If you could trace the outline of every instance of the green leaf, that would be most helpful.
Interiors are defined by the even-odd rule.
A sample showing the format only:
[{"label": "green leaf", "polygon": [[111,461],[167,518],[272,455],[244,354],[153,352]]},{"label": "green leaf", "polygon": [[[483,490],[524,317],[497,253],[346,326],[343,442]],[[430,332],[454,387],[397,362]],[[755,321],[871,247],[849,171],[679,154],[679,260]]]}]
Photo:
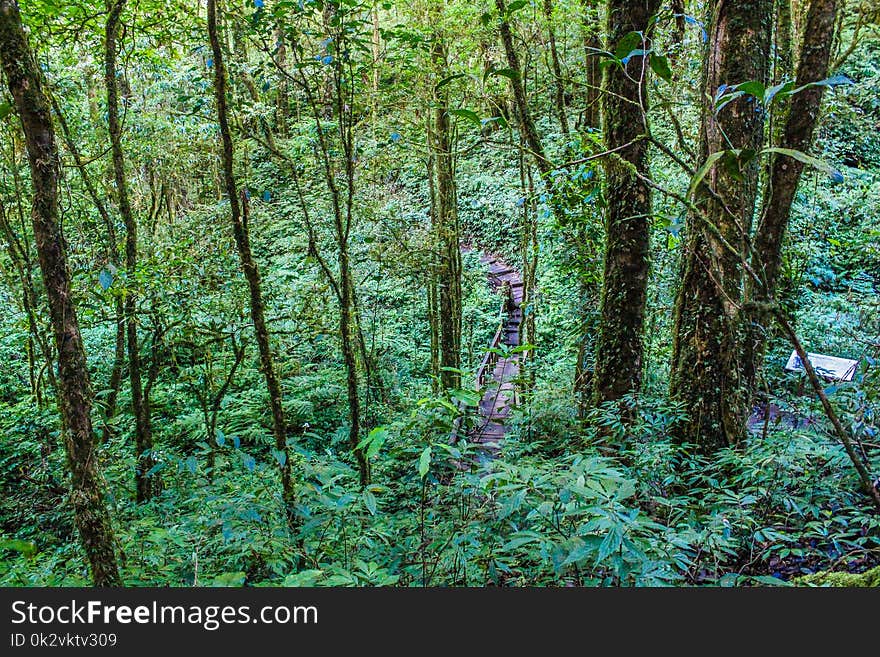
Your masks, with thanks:
[{"label": "green leaf", "polygon": [[793,89],[789,92],[792,95],[813,87],[824,86],[831,88],[838,86],[851,85],[855,84],[854,81],[844,75],[837,75],[818,81],[809,83]]},{"label": "green leaf", "polygon": [[492,68],[488,70],[484,76],[484,80],[490,76],[498,76],[505,77],[511,80],[515,80],[518,79],[519,75],[515,69],[507,67],[501,68]]},{"label": "green leaf", "polygon": [[440,89],[455,80],[467,76],[463,73],[456,74],[450,75],[444,78],[435,85],[435,91]]},{"label": "green leaf", "polygon": [[825,162],[815,157],[806,154],[799,150],[775,147],[768,147],[763,150],[764,153],[775,153],[787,156],[797,160],[814,168],[821,172],[826,173],[834,182],[843,182],[843,176],[839,171]]},{"label": "green leaf", "polygon": [[789,81],[772,86],[766,90],[763,100],[763,104],[767,107],[777,98],[783,98],[789,95],[793,84],[791,81]]},{"label": "green leaf", "polygon": [[314,586],[317,581],[323,576],[323,570],[309,569],[288,575],[283,582],[283,586],[288,587],[309,587]]},{"label": "green leaf", "polygon": [[467,119],[472,122],[478,127],[483,127],[479,116],[476,112],[466,109],[453,109],[449,110],[449,114],[457,117],[461,117]]},{"label": "green leaf", "polygon": [[6,118],[12,111],[12,105],[7,102],[0,102],[0,120]]},{"label": "green leaf", "polygon": [[612,529],[605,537],[600,546],[596,561],[597,565],[605,559],[619,549],[621,545],[621,535],[617,529]]},{"label": "green leaf", "polygon": [[700,168],[696,172],[689,187],[687,195],[688,199],[693,197],[699,185],[703,180],[714,165],[717,162],[728,152],[726,151],[718,151],[709,155],[709,156]]},{"label": "green leaf", "polygon": [[377,509],[377,502],[375,497],[373,493],[369,490],[365,489],[362,493],[362,499],[367,509],[371,515],[376,515]]},{"label": "green leaf", "polygon": [[287,455],[284,450],[280,450],[272,449],[271,452],[273,456],[280,466],[283,467],[287,461]]},{"label": "green leaf", "polygon": [[98,277],[98,281],[104,291],[108,290],[111,285],[113,281],[113,276],[111,272],[106,269],[102,269]]},{"label": "green leaf", "polygon": [[754,576],[750,578],[752,581],[763,584],[771,586],[792,586],[792,584],[772,576]]},{"label": "green leaf", "polygon": [[0,539],[0,549],[5,549],[15,551],[20,553],[27,557],[29,557],[36,553],[36,548],[35,544],[30,542],[19,539]]},{"label": "green leaf", "polygon": [[746,94],[750,95],[763,102],[767,91],[765,86],[759,81],[747,81],[734,86],[733,88]]},{"label": "green leaf", "polygon": [[422,452],[419,459],[418,468],[419,476],[423,478],[427,475],[430,466],[432,455],[432,448],[428,445]]},{"label": "green leaf", "polygon": [[211,586],[220,587],[242,587],[246,578],[246,573],[239,571],[235,572],[224,573],[215,577]]},{"label": "green leaf", "polygon": [[655,53],[651,53],[649,64],[651,68],[657,76],[667,81],[672,80],[672,71],[669,64],[668,59],[666,56]]},{"label": "green leaf", "polygon": [[621,38],[614,51],[614,55],[616,59],[621,60],[634,50],[640,47],[643,43],[643,36],[638,32],[634,31],[628,33]]},{"label": "green leaf", "polygon": [[479,393],[475,391],[462,389],[454,389],[449,391],[450,396],[469,406],[476,406],[479,404],[481,397]]},{"label": "green leaf", "polygon": [[386,427],[380,426],[371,430],[367,436],[358,443],[356,450],[365,450],[365,456],[370,459],[377,454],[388,438],[388,432]]},{"label": "green leaf", "polygon": [[528,5],[528,0],[515,0],[508,5],[506,12],[508,16]]}]

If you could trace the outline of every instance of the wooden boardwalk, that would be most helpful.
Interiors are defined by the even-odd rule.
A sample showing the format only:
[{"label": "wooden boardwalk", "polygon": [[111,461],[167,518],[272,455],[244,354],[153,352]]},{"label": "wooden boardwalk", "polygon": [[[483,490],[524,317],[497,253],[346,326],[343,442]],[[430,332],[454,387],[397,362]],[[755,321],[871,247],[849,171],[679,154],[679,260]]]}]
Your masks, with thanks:
[{"label": "wooden boardwalk", "polygon": [[520,345],[520,331],[522,320],[523,282],[520,273],[503,261],[500,257],[484,253],[479,260],[489,267],[489,281],[492,287],[503,292],[506,298],[502,311],[501,323],[477,372],[476,379],[476,389],[484,392],[479,407],[479,422],[469,435],[469,439],[478,446],[483,459],[495,457],[500,450],[500,444],[507,430],[506,424],[512,409],[519,402],[516,381],[519,371],[521,353],[505,357],[492,351],[493,348],[513,348]]}]

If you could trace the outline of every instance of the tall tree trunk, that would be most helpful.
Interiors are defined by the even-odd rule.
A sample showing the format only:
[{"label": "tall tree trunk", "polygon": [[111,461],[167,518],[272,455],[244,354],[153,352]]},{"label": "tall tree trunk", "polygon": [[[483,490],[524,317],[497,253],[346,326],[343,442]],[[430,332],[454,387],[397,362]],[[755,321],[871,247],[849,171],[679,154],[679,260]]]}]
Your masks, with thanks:
[{"label": "tall tree trunk", "polygon": [[523,72],[519,61],[519,57],[514,45],[513,36],[507,14],[507,8],[504,0],[495,0],[497,9],[501,17],[499,24],[499,29],[509,68],[512,70],[511,83],[514,94],[515,113],[519,124],[519,128],[534,159],[537,167],[546,185],[550,185],[549,175],[552,169],[552,165],[546,156],[542,142],[530,112],[523,82]]},{"label": "tall tree trunk", "polygon": [[261,366],[269,396],[275,447],[278,457],[282,488],[282,498],[287,521],[291,530],[298,526],[295,507],[295,493],[291,475],[291,464],[287,446],[286,425],[282,402],[281,384],[276,374],[268,329],[266,324],[260,272],[252,254],[250,243],[246,194],[239,194],[233,171],[234,161],[234,148],[228,119],[227,100],[227,82],[223,50],[221,46],[217,23],[217,0],[207,0],[207,25],[214,62],[214,93],[222,146],[222,164],[224,185],[230,206],[233,233],[242,269],[248,284],[251,316],[259,351]]},{"label": "tall tree trunk", "polygon": [[[772,80],[773,84],[780,84],[792,75],[793,56],[792,43],[792,23],[791,0],[774,0],[775,9],[773,39],[774,44],[773,71]],[[775,103],[769,117],[770,121],[770,144],[777,147],[782,137],[788,113],[789,105],[782,103]]]},{"label": "tall tree trunk", "polygon": [[[88,193],[100,215],[107,231],[107,258],[114,267],[120,267],[120,256],[115,226],[107,208],[97,191],[76,144],[73,139],[65,118],[54,96],[50,98],[65,144],[73,159]],[[114,322],[116,331],[114,359],[108,383],[109,391],[104,403],[104,415],[105,419],[101,442],[106,442],[112,435],[112,421],[115,417],[118,394],[120,390],[125,359],[126,341],[126,324],[123,298],[119,295],[114,295]]]},{"label": "tall tree trunk", "polygon": [[[22,293],[22,307],[27,318],[29,335],[27,348],[31,389],[38,407],[42,407],[43,402],[40,372],[46,371],[51,386],[57,395],[58,387],[54,371],[53,353],[49,344],[49,340],[42,327],[37,310],[38,298],[32,275],[32,263],[28,245],[17,236],[15,230],[6,213],[5,207],[0,199],[0,233],[6,241],[7,254],[18,276]],[[38,371],[35,350],[35,346],[39,347],[43,362]]]},{"label": "tall tree trunk", "polygon": [[122,143],[122,131],[119,114],[119,87],[117,77],[117,42],[121,15],[127,0],[117,0],[110,7],[105,30],[105,83],[107,96],[108,130],[111,143],[112,160],[118,205],[126,229],[125,250],[126,290],[124,305],[129,378],[135,426],[136,469],[135,474],[137,502],[149,501],[154,492],[149,472],[154,464],[152,453],[152,430],[150,413],[144,401],[139,348],[136,280],[138,253],[137,223],[130,204]]},{"label": "tall tree trunk", "polygon": [[[732,158],[728,166],[716,162],[698,187],[694,201],[697,211],[689,213],[681,286],[676,300],[670,390],[673,397],[683,402],[689,417],[676,428],[680,441],[695,444],[706,452],[737,443],[744,434],[746,403],[740,373],[743,266],[757,192],[758,171],[757,158]],[[763,83],[767,80],[773,0],[713,1],[711,29],[705,65],[704,98],[712,99],[721,85],[756,80]],[[705,162],[710,155],[733,148],[754,155],[762,145],[764,114],[757,104],[744,97],[731,102],[716,114],[706,101],[701,124],[701,160]]]},{"label": "tall tree trunk", "polygon": [[[457,208],[457,194],[455,178],[452,128],[450,124],[448,92],[445,87],[435,91],[435,102],[432,149],[435,160],[436,186],[435,226],[439,251],[437,281],[439,307],[441,384],[444,389],[460,387],[460,374],[451,370],[460,368],[461,336],[461,272],[460,235]],[[433,36],[432,61],[438,82],[448,76],[447,53],[441,36],[435,32]]]},{"label": "tall tree trunk", "polygon": [[[652,217],[651,188],[635,174],[646,176],[648,169],[648,143],[638,138],[648,133],[647,62],[643,56],[632,56],[624,68],[607,67],[604,83],[603,132],[606,150],[622,149],[606,160],[605,196],[606,200],[606,251],[594,380],[594,400],[596,404],[618,400],[626,394],[638,392],[642,383],[643,330],[650,263],[650,225]],[[649,21],[658,8],[659,0],[609,0],[607,14],[609,43],[612,50],[626,34],[636,31],[648,35]],[[650,50],[650,40],[641,47]]]},{"label": "tall tree trunk", "polygon": [[586,96],[584,114],[584,123],[587,128],[598,128],[601,122],[600,97],[602,72],[599,66],[600,60],[599,52],[602,48],[600,37],[599,23],[598,0],[581,0],[581,10],[582,38],[584,46],[585,60]]},{"label": "tall tree trunk", "polygon": [[67,460],[71,473],[71,498],[80,539],[90,566],[93,581],[96,586],[121,586],[115,554],[115,543],[109,515],[103,497],[91,420],[92,394],[84,349],[74,305],[63,237],[59,224],[58,194],[59,160],[48,100],[43,92],[39,71],[28,46],[16,2],[12,0],[0,0],[0,59],[25,133],[33,190],[32,223],[50,314],[58,357],[58,395]]},{"label": "tall tree trunk", "polygon": [[[774,299],[782,256],[782,245],[804,164],[798,160],[777,154],[772,160],[769,182],[765,188],[761,216],[754,238],[751,266],[761,280],[760,286],[749,278],[747,288],[747,300],[765,302]],[[796,80],[797,87],[827,78],[839,0],[812,0],[809,7]],[[779,145],[785,148],[805,152],[809,150],[818,120],[824,86],[817,86],[792,95],[785,125]],[[772,318],[753,312],[746,328],[743,363],[745,383],[753,392],[763,359],[766,344],[765,331]]]},{"label": "tall tree trunk", "polygon": [[553,9],[552,0],[543,0],[543,9],[545,17],[547,21],[548,37],[552,72],[554,77],[554,99],[561,130],[566,139],[569,137],[569,127],[566,112],[565,84],[558,52],[556,37],[553,25]]}]

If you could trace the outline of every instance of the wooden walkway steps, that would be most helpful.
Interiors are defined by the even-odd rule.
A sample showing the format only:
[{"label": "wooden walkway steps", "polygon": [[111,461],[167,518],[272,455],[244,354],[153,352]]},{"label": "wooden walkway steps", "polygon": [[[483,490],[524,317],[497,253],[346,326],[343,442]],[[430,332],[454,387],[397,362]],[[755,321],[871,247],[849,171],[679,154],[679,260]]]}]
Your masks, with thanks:
[{"label": "wooden walkway steps", "polygon": [[507,430],[505,423],[509,417],[512,409],[518,402],[518,393],[515,381],[518,377],[521,353],[504,357],[491,350],[505,347],[512,348],[520,345],[520,329],[522,321],[523,282],[520,273],[497,256],[484,253],[479,260],[489,267],[489,282],[492,287],[506,293],[501,314],[501,322],[477,371],[475,385],[477,390],[483,392],[478,411],[479,421],[475,429],[469,432],[468,438],[479,447],[481,460],[494,458],[500,452],[500,444]]}]

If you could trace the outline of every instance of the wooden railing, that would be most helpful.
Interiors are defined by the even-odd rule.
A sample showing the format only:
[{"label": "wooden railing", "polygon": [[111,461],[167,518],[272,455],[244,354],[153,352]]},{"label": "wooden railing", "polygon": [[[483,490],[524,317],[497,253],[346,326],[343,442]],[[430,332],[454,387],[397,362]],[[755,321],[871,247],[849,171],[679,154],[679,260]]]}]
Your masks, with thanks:
[{"label": "wooden railing", "polygon": [[[474,390],[481,393],[487,382],[487,375],[491,378],[498,356],[497,350],[500,346],[505,335],[505,324],[507,320],[506,310],[512,301],[512,291],[510,286],[505,286],[507,297],[502,303],[499,310],[500,319],[498,327],[476,372]],[[460,413],[454,421],[452,430],[450,434],[450,443],[454,444],[459,437],[461,425],[466,415],[467,407],[463,402],[458,400],[454,402]]]}]

